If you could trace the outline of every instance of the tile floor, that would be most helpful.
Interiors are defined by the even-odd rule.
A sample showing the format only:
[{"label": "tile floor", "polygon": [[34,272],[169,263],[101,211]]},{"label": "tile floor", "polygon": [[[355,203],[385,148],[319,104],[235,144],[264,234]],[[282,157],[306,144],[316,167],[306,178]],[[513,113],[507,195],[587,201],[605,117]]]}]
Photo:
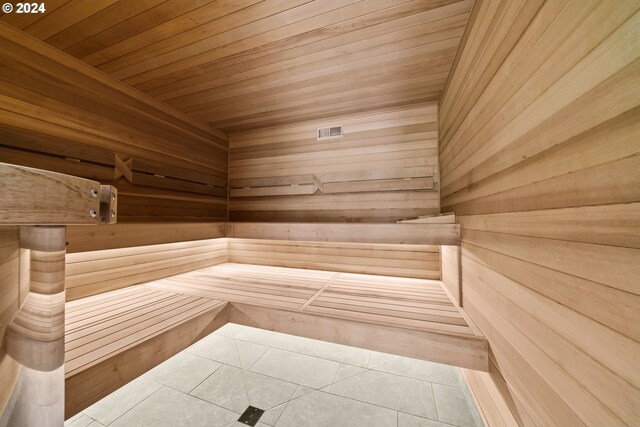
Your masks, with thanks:
[{"label": "tile floor", "polygon": [[257,426],[296,427],[316,426],[417,427],[482,427],[482,422],[457,368],[433,363],[236,325],[228,324],[149,372],[88,408],[65,423],[67,427],[133,426],[244,426],[236,421],[249,404],[265,410]]}]

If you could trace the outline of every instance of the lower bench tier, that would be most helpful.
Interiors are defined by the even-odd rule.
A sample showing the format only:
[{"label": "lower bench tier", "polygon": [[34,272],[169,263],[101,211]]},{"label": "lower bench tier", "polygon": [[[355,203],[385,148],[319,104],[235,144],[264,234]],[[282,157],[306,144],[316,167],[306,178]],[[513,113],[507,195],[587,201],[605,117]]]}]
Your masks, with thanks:
[{"label": "lower bench tier", "polygon": [[226,263],[118,290],[68,302],[66,309],[65,367],[66,379],[66,418],[70,417],[227,323],[231,322],[300,336],[484,371],[488,371],[488,343],[461,309],[455,306],[439,281],[241,264]]}]

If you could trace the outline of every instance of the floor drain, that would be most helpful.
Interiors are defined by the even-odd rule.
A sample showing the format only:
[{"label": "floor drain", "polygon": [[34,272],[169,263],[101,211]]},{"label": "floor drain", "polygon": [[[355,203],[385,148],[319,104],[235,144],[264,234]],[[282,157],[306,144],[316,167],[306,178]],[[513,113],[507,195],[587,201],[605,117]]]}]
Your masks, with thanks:
[{"label": "floor drain", "polygon": [[249,406],[241,416],[238,420],[238,422],[242,423],[249,426],[255,426],[265,411],[261,409],[251,406]]}]

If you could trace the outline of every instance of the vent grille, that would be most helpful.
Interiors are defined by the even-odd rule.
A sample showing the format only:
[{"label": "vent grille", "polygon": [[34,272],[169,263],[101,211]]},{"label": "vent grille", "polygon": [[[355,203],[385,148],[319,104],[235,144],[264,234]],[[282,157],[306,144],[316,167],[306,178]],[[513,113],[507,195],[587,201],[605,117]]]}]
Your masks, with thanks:
[{"label": "vent grille", "polygon": [[317,138],[318,140],[327,138],[331,138],[340,137],[343,135],[343,131],[342,126],[332,126],[334,127],[320,128],[318,129]]}]

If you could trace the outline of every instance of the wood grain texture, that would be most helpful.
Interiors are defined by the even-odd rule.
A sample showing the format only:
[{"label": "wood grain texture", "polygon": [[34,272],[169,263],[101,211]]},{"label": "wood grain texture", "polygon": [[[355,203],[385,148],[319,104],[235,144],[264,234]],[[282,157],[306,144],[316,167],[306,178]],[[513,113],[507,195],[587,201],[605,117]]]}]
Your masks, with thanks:
[{"label": "wood grain texture", "polygon": [[460,305],[463,301],[460,270],[461,266],[460,258],[461,256],[460,247],[458,246],[443,245],[441,248],[441,274],[443,283],[450,293],[453,299]]},{"label": "wood grain texture", "polygon": [[[486,341],[467,320],[463,311],[454,305],[438,280],[393,277],[244,264],[226,263],[159,280],[143,285],[155,289],[227,301],[234,307],[243,307],[235,313],[241,314],[242,322],[258,322],[259,326],[286,333],[293,332],[285,325],[291,323],[291,314],[299,315],[303,324],[318,324],[317,328],[305,327],[301,335],[351,345],[399,354],[400,349],[392,350],[397,344],[405,346],[412,337],[425,342],[424,346],[413,344],[413,349],[402,348],[403,355],[487,371],[488,355]],[[383,334],[389,342],[385,344],[377,343]],[[350,331],[331,336],[333,330]],[[391,331],[395,331],[399,336],[395,341]]]},{"label": "wood grain texture", "polygon": [[6,354],[4,347],[0,345],[0,375],[2,387],[0,387],[0,423],[7,425],[11,410],[7,409],[13,404],[17,398],[17,393],[14,391],[21,372],[22,366],[12,358]]},{"label": "wood grain texture", "polygon": [[257,128],[361,111],[438,100],[473,4],[470,0],[376,0],[372,1],[342,0],[311,1],[205,0],[165,2],[154,0],[127,2],[109,0],[91,4],[80,2],[50,2],[44,15],[5,14],[0,19],[198,119],[225,130]]},{"label": "wood grain texture", "polygon": [[486,426],[507,427],[515,427],[522,424],[522,420],[515,419],[516,410],[512,411],[508,403],[512,404],[506,384],[503,378],[493,363],[490,358],[489,365],[489,372],[481,372],[473,370],[463,369],[462,372],[476,404],[479,409],[484,422]]},{"label": "wood grain texture", "polygon": [[637,172],[640,159],[640,5],[634,1],[608,2],[551,1],[513,1],[500,8],[498,2],[478,1],[440,103],[440,161],[442,210],[455,212],[462,231],[462,283],[464,308],[489,340],[496,375],[468,374],[467,378],[489,425],[556,426],[637,425],[640,421],[640,379],[636,365],[640,357],[640,330],[636,319],[640,304],[638,285],[640,177]]},{"label": "wood grain texture", "polygon": [[67,253],[72,253],[150,245],[211,239],[224,237],[224,223],[212,223],[202,222],[190,223],[174,222],[168,223],[155,222],[151,223],[115,224],[92,227],[71,226],[67,227]]},{"label": "wood grain texture", "polygon": [[[120,222],[145,221],[214,221],[226,218],[227,144],[226,135],[186,115],[5,23],[0,21],[0,38],[2,42],[0,77],[0,161],[77,176],[112,185],[119,190]],[[82,7],[82,3],[73,2],[53,11],[34,24],[52,28],[84,16],[71,11]],[[59,22],[53,15],[66,19]]]},{"label": "wood grain texture", "polygon": [[20,276],[21,272],[20,261],[19,227],[11,226],[0,226],[0,347],[3,347],[6,329],[9,323],[13,320],[21,305],[20,292]]},{"label": "wood grain texture", "polygon": [[[65,388],[65,419],[72,416],[131,381],[228,322],[224,302],[205,298],[192,297],[175,293],[136,286],[67,303],[66,333]],[[115,370],[119,375],[112,375]]]},{"label": "wood grain texture", "polygon": [[[230,221],[317,222],[389,222],[421,215],[439,213],[437,145],[437,107],[433,104],[390,111],[349,116],[337,116],[332,120],[311,122],[232,134],[229,172],[231,193],[229,211]],[[317,128],[342,125],[344,136],[317,140]]]},{"label": "wood grain texture", "polygon": [[299,268],[391,276],[430,279],[440,279],[440,247],[435,245],[375,244],[265,240],[228,238],[228,262]]},{"label": "wood grain texture", "polygon": [[227,263],[67,302],[66,331],[66,417],[72,416],[93,403],[229,321],[333,342],[487,371],[488,347],[485,339],[468,324],[464,313],[449,299],[440,281],[330,272],[314,270]]},{"label": "wood grain texture", "polygon": [[[0,414],[0,424],[5,425],[28,425],[57,426],[63,424],[64,392],[64,339],[65,303],[64,280],[65,258],[65,225],[52,226],[21,226],[19,230],[20,251],[12,263],[18,263],[19,279],[15,284],[19,288],[15,314],[8,324],[5,341],[0,351],[0,365],[2,388],[6,390],[1,397],[11,401]],[[28,271],[28,276],[23,278],[24,271]]]},{"label": "wood grain texture", "polygon": [[78,224],[93,225],[98,224],[99,220],[98,214],[100,209],[100,186],[98,182],[44,170],[4,163],[0,163],[0,224],[32,224],[36,225],[57,224]]},{"label": "wood grain texture", "polygon": [[259,239],[293,241],[328,242],[363,243],[394,244],[423,245],[460,245],[460,229],[458,224],[342,224],[320,223],[254,223],[230,222],[225,224],[225,235],[230,238]]},{"label": "wood grain texture", "polygon": [[74,253],[67,256],[66,265],[66,294],[67,300],[73,300],[91,295],[97,294],[204,267],[226,262],[227,258],[227,243],[225,238],[178,242]]},{"label": "wood grain texture", "polygon": [[28,250],[26,260],[21,254],[19,230],[19,226],[0,226],[0,425],[7,425],[12,414],[14,406],[20,395],[20,390],[16,387],[23,365],[6,353],[6,340],[8,327],[13,321],[29,292],[28,274],[24,274],[24,270],[29,271],[29,263]]}]

